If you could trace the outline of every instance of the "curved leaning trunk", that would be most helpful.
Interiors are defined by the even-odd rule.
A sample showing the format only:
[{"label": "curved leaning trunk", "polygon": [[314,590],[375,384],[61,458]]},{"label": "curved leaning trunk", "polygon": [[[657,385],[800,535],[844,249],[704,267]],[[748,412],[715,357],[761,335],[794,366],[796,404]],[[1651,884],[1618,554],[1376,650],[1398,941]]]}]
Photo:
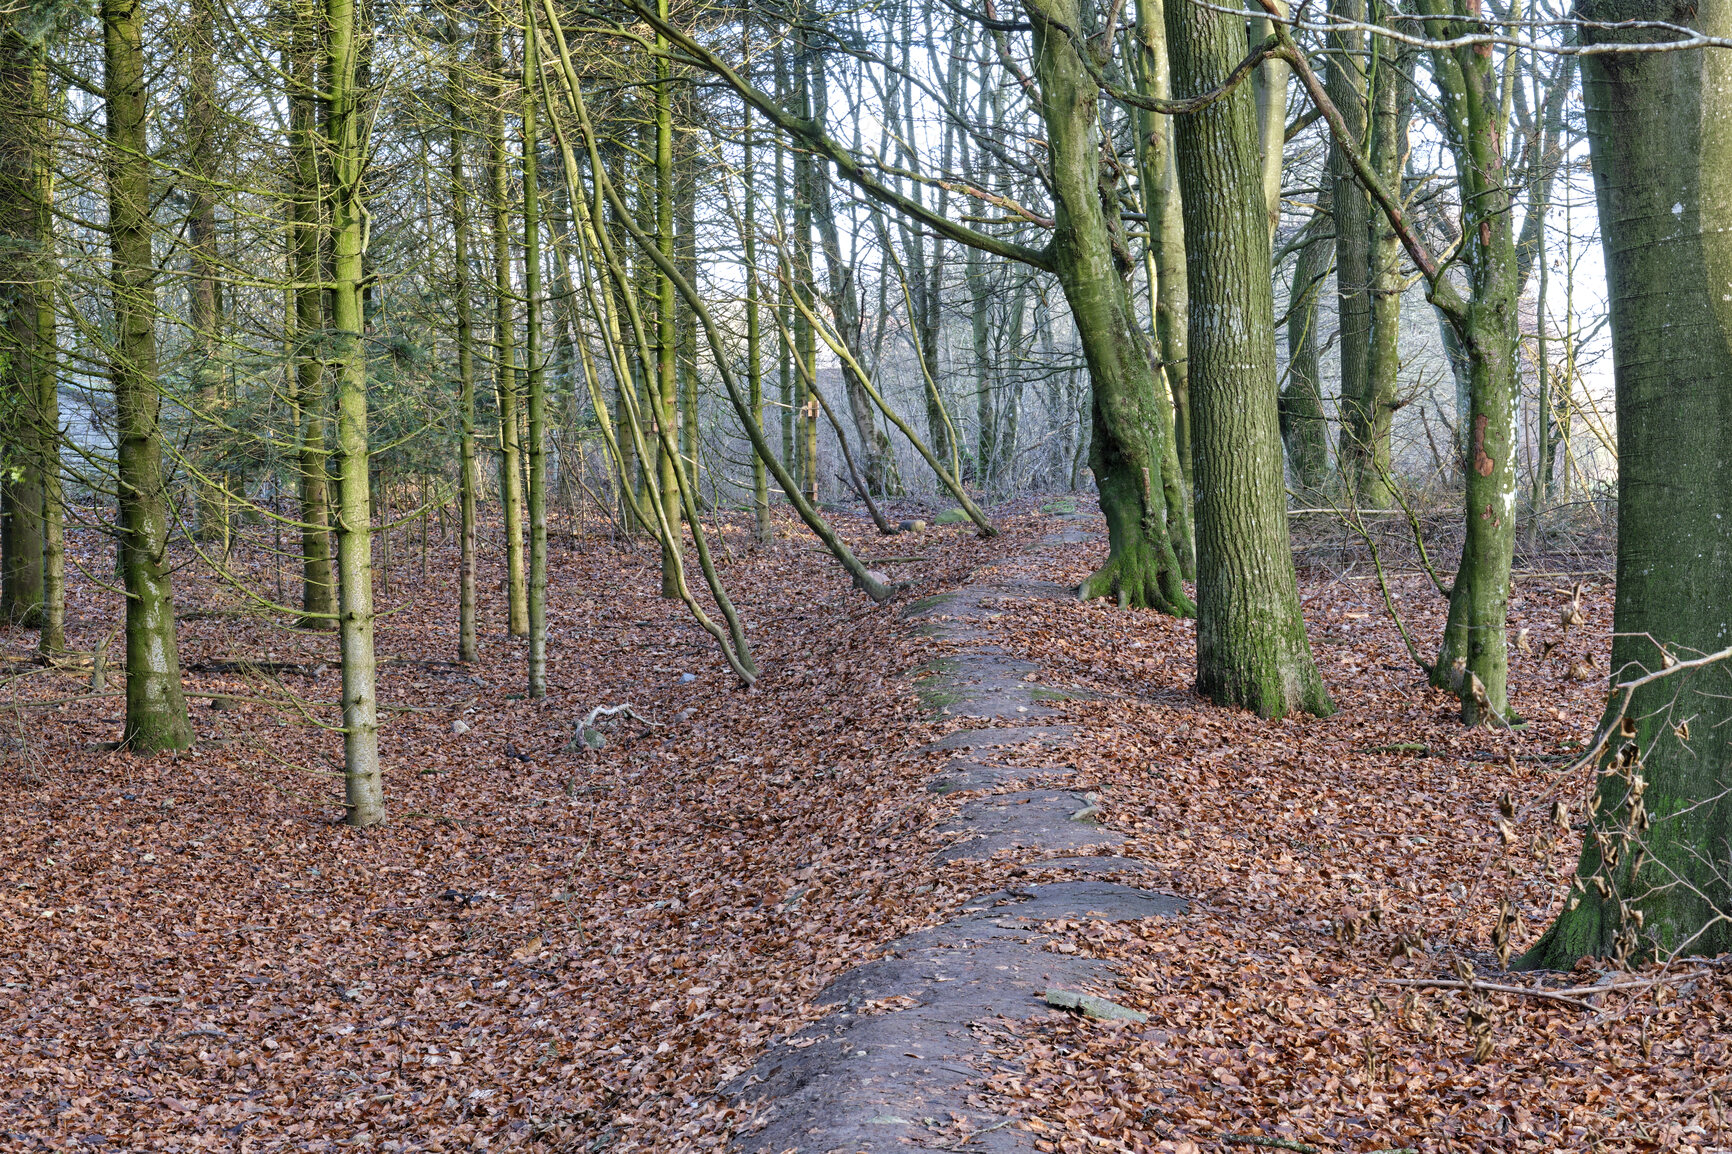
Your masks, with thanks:
[{"label": "curved leaning trunk", "polygon": [[[1724,651],[1732,638],[1732,365],[1732,108],[1721,95],[1732,85],[1732,56],[1699,50],[1583,57],[1583,86],[1610,295],[1619,455],[1619,536],[1612,664],[1614,685],[1660,669],[1675,657],[1674,673],[1635,690],[1623,715],[1636,724],[1621,728],[1618,692],[1601,728],[1612,732],[1608,770],[1599,777],[1575,884],[1558,920],[1523,960],[1525,966],[1570,969],[1581,956],[1637,957],[1678,952],[1712,957],[1732,949],[1732,854],[1732,664],[1725,659],[1691,669],[1689,659]],[[1689,26],[1711,36],[1732,36],[1732,3],[1706,0],[1698,16],[1677,4],[1651,1],[1631,5],[1581,4],[1585,20],[1649,20]],[[1628,39],[1630,31],[1587,34],[1585,39]]]},{"label": "curved leaning trunk", "polygon": [[1116,596],[1120,603],[1189,616],[1195,609],[1184,591],[1178,557],[1169,531],[1162,465],[1167,432],[1161,420],[1153,355],[1140,326],[1127,280],[1132,258],[1117,230],[1116,203],[1111,217],[1102,206],[1113,189],[1103,186],[1099,161],[1098,87],[1059,25],[1075,30],[1082,26],[1074,0],[1027,0],[1026,7],[1034,28],[1035,65],[1050,148],[1056,225],[1049,255],[1069,305],[1091,377],[1093,441],[1090,456],[1109,533],[1109,561],[1078,589],[1082,597]]},{"label": "curved leaning trunk", "polygon": [[[1333,711],[1306,639],[1289,541],[1279,426],[1267,207],[1263,198],[1251,94],[1242,86],[1208,108],[1177,118],[1177,153],[1184,208],[1190,315],[1189,342],[1198,570],[1197,688],[1217,704],[1241,705],[1267,717],[1303,712],[1325,715]],[[1180,98],[1219,87],[1244,54],[1243,21],[1192,4],[1172,4],[1165,14],[1175,93]]]}]

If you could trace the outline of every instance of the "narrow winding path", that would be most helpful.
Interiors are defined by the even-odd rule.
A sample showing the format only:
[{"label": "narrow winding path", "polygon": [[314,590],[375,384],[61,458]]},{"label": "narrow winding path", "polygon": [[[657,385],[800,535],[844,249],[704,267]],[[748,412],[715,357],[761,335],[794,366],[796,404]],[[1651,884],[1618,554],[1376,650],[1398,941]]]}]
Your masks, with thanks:
[{"label": "narrow winding path", "polygon": [[[915,684],[934,713],[979,722],[925,747],[936,767],[927,788],[936,793],[980,792],[937,831],[949,843],[935,854],[935,862],[997,858],[1014,873],[1026,866],[1064,879],[980,894],[947,922],[888,943],[884,955],[844,974],[818,997],[834,1010],[797,1035],[771,1047],[752,1070],[728,1087],[728,1094],[755,1116],[755,1126],[736,1140],[736,1149],[752,1154],[820,1154],[957,1148],[987,1152],[1034,1150],[1032,1135],[989,1107],[977,1091],[987,1074],[1014,1066],[1014,1059],[990,1052],[988,1032],[995,1023],[1065,1012],[1048,1005],[1049,992],[1110,994],[1114,980],[1106,964],[1047,950],[1043,924],[1060,919],[1132,920],[1183,913],[1183,900],[1135,886],[1144,864],[1114,853],[1122,837],[1094,823],[1095,795],[1026,787],[1029,778],[1062,770],[1075,729],[1054,722],[1053,690],[1032,681],[1037,669],[995,644],[991,623],[1006,598],[1074,596],[1068,586],[995,576],[991,565],[965,586],[915,603],[904,617],[945,651]],[[1081,529],[1069,526],[1044,538],[1034,553],[1087,538]],[[1004,764],[1011,752],[1051,769]]]}]

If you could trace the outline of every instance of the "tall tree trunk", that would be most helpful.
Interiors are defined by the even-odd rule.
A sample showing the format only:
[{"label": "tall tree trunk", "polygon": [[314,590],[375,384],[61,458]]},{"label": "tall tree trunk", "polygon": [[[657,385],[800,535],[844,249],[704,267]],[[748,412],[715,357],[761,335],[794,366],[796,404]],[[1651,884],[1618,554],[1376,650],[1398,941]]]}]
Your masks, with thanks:
[{"label": "tall tree trunk", "polygon": [[[1162,423],[1172,431],[1161,463],[1169,529],[1185,578],[1196,579],[1187,340],[1188,312],[1182,205],[1173,150],[1171,118],[1139,110],[1137,114],[1140,174],[1149,238],[1145,257],[1151,297],[1151,321],[1159,368],[1156,401]],[[1136,81],[1142,94],[1164,100],[1171,96],[1170,64],[1167,57],[1162,0],[1139,0],[1135,28],[1137,55]]]},{"label": "tall tree trunk", "polygon": [[103,0],[104,89],[107,117],[106,160],[115,329],[110,375],[116,405],[120,567],[126,591],[126,715],[121,742],[136,754],[188,747],[194,739],[181,683],[170,565],[160,423],[161,396],[157,384],[155,261],[152,254],[151,187],[148,110],[143,43],[144,16],[139,0]]},{"label": "tall tree trunk", "polygon": [[991,484],[991,466],[997,450],[991,374],[991,342],[990,291],[984,253],[972,248],[965,253],[965,276],[969,292],[970,327],[976,412],[975,483],[985,492]]},{"label": "tall tree trunk", "polygon": [[[58,479],[58,421],[45,411],[44,358],[52,372],[51,234],[46,231],[43,176],[49,139],[45,50],[10,26],[0,31],[0,621],[28,626],[42,625],[46,602],[44,549],[48,478]],[[50,344],[39,341],[41,314],[48,312]]]},{"label": "tall tree trunk", "polygon": [[220,459],[221,448],[217,422],[223,420],[220,318],[219,265],[215,191],[218,163],[216,80],[216,10],[214,0],[194,0],[191,6],[189,83],[186,116],[190,202],[186,223],[188,245],[191,252],[190,319],[194,340],[192,379],[201,425],[195,439],[194,467],[204,476],[194,478],[196,533],[200,539],[218,544],[226,556],[229,544],[230,522],[229,494]]},{"label": "tall tree trunk", "polygon": [[[748,397],[752,421],[763,428],[763,378],[760,288],[757,262],[755,138],[750,102],[742,101],[743,244],[746,284],[746,306]],[[752,461],[752,478],[754,521],[753,539],[762,542],[772,539],[766,460],[754,450]],[[751,21],[746,19],[742,33],[745,48],[750,46]]]},{"label": "tall tree trunk", "polygon": [[[813,247],[814,158],[807,149],[796,150],[793,160],[793,181],[794,189],[792,255],[793,292],[805,308],[796,308],[793,353],[802,368],[795,381],[797,477],[808,502],[818,503],[819,479],[817,471],[818,405],[806,382],[817,380],[816,338],[806,314],[812,310],[816,298]],[[812,120],[811,75],[812,53],[803,33],[796,33],[793,67],[793,98],[796,114],[808,122]]]},{"label": "tall tree trunk", "polygon": [[1322,399],[1318,332],[1318,298],[1333,258],[1332,186],[1326,180],[1310,228],[1315,235],[1300,248],[1293,272],[1287,312],[1288,382],[1281,394],[1280,422],[1295,485],[1304,491],[1320,491],[1328,481],[1328,455],[1327,418]]},{"label": "tall tree trunk", "polygon": [[526,637],[529,631],[523,531],[524,512],[514,298],[511,273],[510,168],[504,113],[503,44],[502,17],[490,11],[486,35],[488,103],[490,107],[489,164],[493,237],[495,390],[498,415],[499,453],[499,491],[506,545],[508,609],[508,634],[514,637]]},{"label": "tall tree trunk", "polygon": [[530,533],[527,601],[528,641],[527,698],[538,699],[546,697],[547,595],[546,424],[546,377],[542,348],[541,212],[540,208],[538,146],[539,57],[534,12],[525,2],[526,22],[522,116],[523,256],[526,309],[525,354],[528,381],[527,446],[528,467],[527,508]]},{"label": "tall tree trunk", "polygon": [[[864,345],[862,312],[854,263],[844,260],[835,216],[829,163],[817,157],[811,163],[812,209],[825,259],[829,289],[828,304],[836,333],[857,362],[875,373],[877,364]],[[860,440],[864,479],[869,492],[875,496],[900,495],[901,485],[890,440],[877,423],[877,412],[866,385],[849,366],[843,365],[843,381],[851,415]],[[822,56],[812,56],[815,115],[822,121],[827,105],[827,88]]]},{"label": "tall tree trunk", "polygon": [[[1583,57],[1583,92],[1610,296],[1618,443],[1619,536],[1612,661],[1614,684],[1727,647],[1732,632],[1732,342],[1732,102],[1732,58],[1713,48]],[[1624,715],[1634,723],[1634,737],[1612,736],[1611,763],[1598,778],[1576,879],[1563,913],[1523,961],[1525,965],[1569,970],[1583,956],[1718,955],[1732,948],[1732,745],[1732,667],[1724,661],[1655,681],[1635,692]],[[1587,22],[1655,21],[1684,26],[1710,37],[1732,37],[1732,3],[1716,0],[1697,6],[1662,0],[1616,4],[1584,0],[1576,14]],[[1583,28],[1586,41],[1664,40],[1668,34]]]},{"label": "tall tree trunk", "polygon": [[341,653],[347,823],[366,827],[384,820],[385,812],[378,744],[369,479],[368,390],[362,290],[366,209],[363,199],[367,112],[362,106],[357,71],[365,32],[358,25],[354,0],[325,0],[327,131],[325,146],[331,173],[329,196],[333,259],[330,361],[336,385],[337,439],[336,452],[340,499],[336,520],[337,563],[339,570],[339,644]]},{"label": "tall tree trunk", "polygon": [[[1285,60],[1273,58],[1261,62],[1253,77],[1253,85],[1261,184],[1271,244],[1279,226],[1281,213],[1281,195],[1287,108],[1291,69]],[[1274,31],[1273,19],[1268,16],[1256,16],[1248,20],[1248,31],[1252,47],[1266,40]],[[1285,0],[1273,0],[1280,16],[1286,17],[1289,7]]]},{"label": "tall tree trunk", "polygon": [[[1278,421],[1269,234],[1260,181],[1252,95],[1242,87],[1201,111],[1178,119],[1177,162],[1184,195],[1189,282],[1191,377],[1195,445],[1198,564],[1197,684],[1199,692],[1220,704],[1241,705],[1269,718],[1305,711],[1323,716],[1333,711],[1308,646],[1290,551]],[[1221,86],[1244,53],[1243,24],[1235,18],[1191,4],[1173,4],[1165,13],[1176,95],[1192,96]]]},{"label": "tall tree trunk", "polygon": [[[658,35],[655,69],[654,233],[660,253],[675,260],[672,94],[672,66],[667,55],[667,38]],[[670,432],[667,443],[677,445],[678,411],[677,352],[678,348],[677,295],[672,278],[659,271],[653,272],[656,289],[656,366],[651,412],[656,444],[661,445],[660,431]],[[679,598],[681,560],[679,530],[681,515],[676,459],[664,447],[658,450],[658,483],[669,533],[662,542],[662,597]],[[660,16],[667,18],[669,0],[658,0]]]},{"label": "tall tree trunk", "polygon": [[[785,245],[778,245],[777,266],[776,316],[778,332],[778,382],[780,457],[784,470],[797,476],[796,441],[792,333],[792,307],[788,299],[791,290],[792,269]],[[780,233],[789,226],[789,196],[787,148],[781,133],[775,135],[774,172],[776,232]],[[776,96],[779,106],[787,108],[789,96],[787,56],[784,37],[777,36],[773,50]]]},{"label": "tall tree trunk", "polygon": [[[1329,172],[1333,187],[1337,290],[1340,430],[1337,456],[1344,484],[1355,491],[1368,471],[1362,466],[1370,445],[1363,439],[1369,422],[1366,415],[1372,315],[1370,284],[1370,203],[1366,191],[1333,140],[1329,156]],[[1363,30],[1341,28],[1329,34],[1330,57],[1327,78],[1328,91],[1355,142],[1363,148],[1368,136],[1367,38]],[[1367,12],[1366,0],[1332,0],[1331,13],[1345,21],[1365,22]]]},{"label": "tall tree trunk", "polygon": [[322,217],[317,98],[320,12],[313,0],[292,0],[288,88],[290,161],[290,201],[289,261],[293,274],[293,402],[298,416],[296,476],[299,500],[302,565],[301,628],[324,630],[335,628],[336,592],[329,527],[329,489],[326,440],[327,414],[326,376],[320,346],[326,326],[321,268],[326,235]]},{"label": "tall tree trunk", "polygon": [[[1383,509],[1392,503],[1393,465],[1391,443],[1394,415],[1399,405],[1400,327],[1403,290],[1402,248],[1395,230],[1381,213],[1369,215],[1367,248],[1370,306],[1370,325],[1364,393],[1345,414],[1355,452],[1347,459],[1357,474],[1353,481],[1360,504]],[[1407,147],[1413,92],[1407,75],[1411,64],[1395,44],[1376,37],[1370,46],[1375,58],[1371,88],[1371,128],[1368,158],[1384,188],[1400,188]],[[1374,15],[1383,22],[1389,18],[1383,0],[1374,0]]]},{"label": "tall tree trunk", "polygon": [[[676,360],[679,389],[680,426],[678,442],[688,487],[698,501],[699,455],[701,432],[699,405],[699,371],[697,319],[694,311],[681,305],[676,308],[677,333]],[[676,136],[673,176],[675,199],[675,253],[681,275],[692,285],[699,284],[696,199],[698,180],[698,154],[687,133]],[[678,103],[682,116],[689,119],[689,99],[682,99]]]},{"label": "tall tree trunk", "polygon": [[49,118],[63,102],[52,97],[47,66],[46,48],[38,49],[30,65],[34,105],[45,113],[36,121],[39,132],[33,137],[36,149],[32,169],[32,209],[35,216],[36,264],[34,346],[29,364],[33,372],[42,495],[42,608],[37,653],[47,657],[65,650],[66,587],[65,582],[64,497],[60,451],[59,360],[56,327],[55,285],[58,271],[53,216],[54,171],[53,154],[56,132]]},{"label": "tall tree trunk", "polygon": [[1182,576],[1167,521],[1165,496],[1160,484],[1164,429],[1160,416],[1153,353],[1143,333],[1126,278],[1134,264],[1120,231],[1116,190],[1103,175],[1097,87],[1064,29],[1082,30],[1082,13],[1074,0],[1024,0],[1034,31],[1034,61],[1050,152],[1056,223],[1050,253],[1076,327],[1091,377],[1093,441],[1090,456],[1109,532],[1108,562],[1078,589],[1083,597],[1116,596],[1121,603],[1188,615],[1194,608],[1182,585]]},{"label": "tall tree trunk", "polygon": [[477,614],[477,557],[476,553],[478,472],[475,425],[474,326],[470,275],[470,223],[464,159],[465,120],[461,111],[462,83],[458,57],[459,31],[454,22],[447,26],[447,39],[453,54],[447,78],[447,98],[449,121],[449,170],[453,251],[453,278],[451,290],[455,305],[459,392],[459,473],[460,541],[458,661],[472,662],[478,659]]},{"label": "tall tree trunk", "polygon": [[1432,65],[1444,97],[1440,104],[1450,119],[1465,234],[1459,258],[1470,272],[1470,296],[1451,310],[1452,326],[1467,360],[1471,403],[1465,476],[1466,529],[1462,555],[1451,593],[1449,615],[1431,680],[1460,693],[1464,723],[1509,718],[1507,623],[1515,526],[1518,377],[1517,353],[1521,272],[1513,226],[1507,160],[1503,152],[1501,98],[1494,57],[1465,48],[1432,51]]}]

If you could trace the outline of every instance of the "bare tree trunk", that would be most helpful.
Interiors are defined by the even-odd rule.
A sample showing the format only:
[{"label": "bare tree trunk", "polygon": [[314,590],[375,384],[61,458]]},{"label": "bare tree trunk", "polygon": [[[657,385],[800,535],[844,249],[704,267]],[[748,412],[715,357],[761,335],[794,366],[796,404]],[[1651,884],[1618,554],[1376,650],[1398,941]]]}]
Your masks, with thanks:
[{"label": "bare tree trunk", "polygon": [[363,827],[384,821],[385,811],[378,741],[371,546],[367,379],[362,288],[365,233],[363,191],[367,118],[356,77],[366,32],[359,27],[354,0],[325,0],[327,135],[325,145],[331,172],[329,195],[333,256],[331,361],[337,388],[337,458],[340,498],[336,526],[339,591],[339,643],[342,660],[345,792],[348,824]]},{"label": "bare tree trunk", "polygon": [[116,404],[120,567],[126,590],[126,716],[121,742],[136,754],[189,747],[194,740],[181,683],[168,540],[157,372],[155,260],[152,253],[151,180],[143,34],[144,14],[138,0],[104,0],[101,8],[105,50],[104,90],[107,115],[106,165],[116,338],[109,371]]},{"label": "bare tree trunk", "polygon": [[523,483],[519,421],[514,298],[511,271],[509,159],[504,118],[503,35],[499,13],[489,13],[486,37],[486,82],[490,108],[489,157],[495,284],[493,345],[495,360],[494,381],[498,411],[499,457],[499,492],[506,543],[508,610],[508,634],[514,637],[526,637],[529,629],[523,534]]},{"label": "bare tree trunk", "polygon": [[461,110],[462,80],[457,55],[460,38],[455,22],[447,25],[447,40],[453,56],[448,66],[447,101],[449,119],[449,170],[453,248],[453,281],[451,290],[455,305],[459,390],[459,477],[460,537],[458,661],[472,662],[478,659],[477,612],[477,558],[476,554],[478,467],[476,458],[474,336],[470,259],[470,224],[464,158],[464,118]]},{"label": "bare tree trunk", "polygon": [[527,600],[528,640],[527,698],[546,698],[547,600],[546,377],[542,346],[541,210],[538,183],[539,128],[537,119],[539,60],[534,14],[525,0],[525,80],[522,101],[523,258],[526,307],[525,357],[528,377],[527,449],[528,463],[527,508],[530,533]]},{"label": "bare tree trunk", "polygon": [[326,446],[327,398],[321,343],[326,327],[321,269],[325,241],[317,135],[318,27],[321,18],[312,0],[292,0],[290,11],[289,143],[291,163],[289,262],[294,274],[292,399],[298,415],[296,475],[300,507],[302,567],[301,628],[324,630],[335,629],[336,592],[329,527],[329,487]]},{"label": "bare tree trunk", "polygon": [[[1309,649],[1290,552],[1278,421],[1269,240],[1251,95],[1243,87],[1199,112],[1179,118],[1176,136],[1180,180],[1184,190],[1196,459],[1198,572],[1197,690],[1219,704],[1239,705],[1268,717],[1304,712],[1327,716],[1333,709]],[[1243,24],[1237,18],[1194,5],[1176,3],[1165,11],[1176,96],[1193,96],[1219,87],[1244,54]]]}]

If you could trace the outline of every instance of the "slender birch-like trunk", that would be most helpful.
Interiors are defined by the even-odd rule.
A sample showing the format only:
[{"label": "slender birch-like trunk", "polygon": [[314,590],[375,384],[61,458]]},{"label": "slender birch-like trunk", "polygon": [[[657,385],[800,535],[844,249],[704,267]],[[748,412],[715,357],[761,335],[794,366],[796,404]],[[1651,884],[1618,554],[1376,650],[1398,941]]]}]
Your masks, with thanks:
[{"label": "slender birch-like trunk", "polygon": [[329,159],[331,182],[328,193],[332,254],[330,362],[336,387],[336,461],[340,495],[336,519],[336,548],[339,573],[339,644],[341,653],[347,823],[361,828],[385,820],[385,810],[378,738],[372,563],[371,502],[369,488],[368,394],[362,289],[365,233],[364,178],[367,114],[356,75],[365,33],[358,25],[355,0],[324,0],[327,102],[325,151]]}]

